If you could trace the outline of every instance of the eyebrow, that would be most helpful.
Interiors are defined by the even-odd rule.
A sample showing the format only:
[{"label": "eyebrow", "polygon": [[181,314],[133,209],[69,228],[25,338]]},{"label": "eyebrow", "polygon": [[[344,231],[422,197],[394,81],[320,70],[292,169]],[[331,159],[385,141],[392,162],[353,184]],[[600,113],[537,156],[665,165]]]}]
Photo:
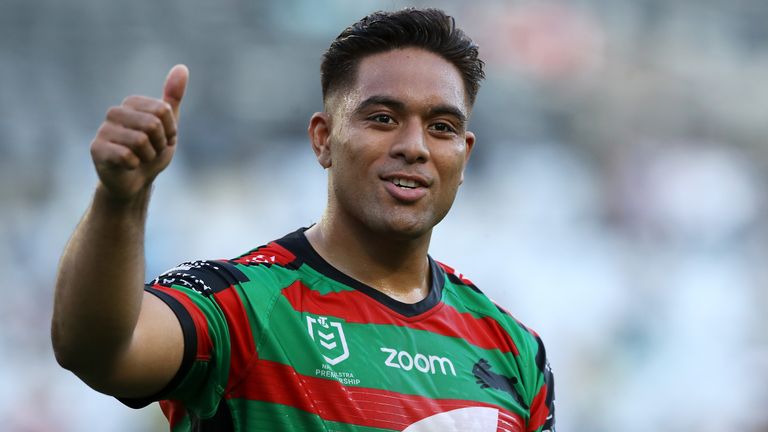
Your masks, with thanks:
[{"label": "eyebrow", "polygon": [[[406,105],[401,101],[387,96],[379,95],[374,95],[362,101],[354,110],[354,112],[360,112],[373,105],[382,105],[387,107],[396,111],[405,111]],[[428,112],[428,116],[448,115],[456,117],[460,124],[463,125],[466,123],[467,117],[461,109],[453,105],[447,104],[441,104],[430,108]]]},{"label": "eyebrow", "polygon": [[382,105],[390,108],[396,111],[405,111],[405,104],[398,100],[387,96],[375,95],[364,100],[358,104],[354,111],[356,112],[360,112],[373,105]]},{"label": "eyebrow", "polygon": [[448,115],[456,117],[459,123],[463,126],[466,122],[466,116],[458,107],[451,105],[445,105],[438,105],[431,108],[430,107],[429,114],[431,116]]}]

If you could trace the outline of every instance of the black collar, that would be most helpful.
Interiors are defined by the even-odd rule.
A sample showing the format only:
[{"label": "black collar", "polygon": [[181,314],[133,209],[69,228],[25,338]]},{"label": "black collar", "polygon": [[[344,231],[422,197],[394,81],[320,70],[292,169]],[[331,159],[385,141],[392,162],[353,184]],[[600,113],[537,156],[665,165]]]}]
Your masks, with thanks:
[{"label": "black collar", "polygon": [[390,297],[378,290],[351,277],[334,267],[319,255],[311,245],[305,235],[306,228],[300,228],[275,242],[292,252],[296,257],[297,262],[293,264],[298,268],[303,262],[325,276],[357,290],[363,293],[392,310],[407,317],[413,317],[428,311],[440,303],[445,276],[443,270],[432,258],[428,256],[431,284],[428,295],[422,300],[414,304],[404,303]]}]

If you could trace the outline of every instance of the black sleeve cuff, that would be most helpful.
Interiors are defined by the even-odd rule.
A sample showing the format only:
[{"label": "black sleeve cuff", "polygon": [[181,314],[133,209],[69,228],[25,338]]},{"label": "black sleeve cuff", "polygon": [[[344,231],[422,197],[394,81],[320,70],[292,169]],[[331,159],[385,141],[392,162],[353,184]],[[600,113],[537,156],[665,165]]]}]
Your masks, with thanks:
[{"label": "black sleeve cuff", "polygon": [[191,316],[184,306],[176,299],[172,296],[148,285],[144,289],[159,298],[169,306],[176,316],[181,326],[183,334],[184,346],[183,359],[178,371],[168,384],[161,390],[153,395],[142,398],[116,398],[121,402],[128,407],[137,409],[145,407],[153,402],[164,399],[164,396],[168,394],[176,388],[188,373],[194,361],[194,358],[197,351],[197,338],[196,329]]}]

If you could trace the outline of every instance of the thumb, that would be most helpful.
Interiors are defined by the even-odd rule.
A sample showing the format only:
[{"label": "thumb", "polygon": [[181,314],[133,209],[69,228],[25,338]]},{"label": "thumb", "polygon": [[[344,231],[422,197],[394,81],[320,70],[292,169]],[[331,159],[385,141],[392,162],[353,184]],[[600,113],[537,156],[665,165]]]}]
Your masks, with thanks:
[{"label": "thumb", "polygon": [[180,64],[173,67],[168,74],[164,85],[163,96],[163,100],[171,105],[175,119],[178,125],[180,105],[185,92],[189,77],[189,70],[185,65]]}]

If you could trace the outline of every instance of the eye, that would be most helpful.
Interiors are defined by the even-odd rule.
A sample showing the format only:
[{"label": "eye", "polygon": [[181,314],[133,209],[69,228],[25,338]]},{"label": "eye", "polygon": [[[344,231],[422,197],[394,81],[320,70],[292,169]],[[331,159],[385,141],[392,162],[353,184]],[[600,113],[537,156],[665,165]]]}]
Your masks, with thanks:
[{"label": "eye", "polygon": [[439,123],[435,123],[430,127],[437,132],[444,133],[456,133],[456,129],[449,124],[445,122],[437,122]]},{"label": "eye", "polygon": [[375,122],[386,124],[392,124],[394,123],[394,119],[390,116],[386,114],[377,114],[370,117],[369,116],[369,120],[371,120]]}]

